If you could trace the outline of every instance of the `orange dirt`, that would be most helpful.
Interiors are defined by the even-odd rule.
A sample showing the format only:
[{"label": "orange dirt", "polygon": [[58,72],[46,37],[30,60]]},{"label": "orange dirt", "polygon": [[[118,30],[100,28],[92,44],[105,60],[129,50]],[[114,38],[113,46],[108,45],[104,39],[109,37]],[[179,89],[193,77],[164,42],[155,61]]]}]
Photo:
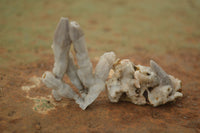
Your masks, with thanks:
[{"label": "orange dirt", "polygon": [[[102,93],[95,102],[84,111],[83,112],[73,100],[65,99],[60,103],[67,104],[63,106],[57,102],[58,104],[55,109],[50,111],[46,114],[42,114],[34,110],[33,111],[34,101],[26,98],[27,93],[21,89],[21,86],[33,84],[29,80],[31,77],[36,76],[40,77],[46,70],[52,70],[53,62],[53,55],[46,57],[41,57],[43,60],[31,64],[11,67],[6,70],[0,70],[0,132],[7,133],[29,133],[53,133],[57,132],[61,133],[72,132],[91,132],[95,133],[102,132],[110,133],[127,132],[167,133],[180,133],[196,133],[200,132],[200,74],[200,52],[193,49],[190,51],[179,51],[175,53],[168,52],[166,55],[159,56],[149,55],[146,53],[142,53],[139,55],[132,55],[125,57],[131,59],[135,64],[148,65],[150,59],[153,59],[159,63],[164,69],[168,73],[182,80],[182,90],[184,97],[175,102],[154,108],[154,107],[146,105],[144,106],[140,106],[125,102],[115,103],[110,103],[105,92]],[[43,84],[30,90],[29,94],[33,97],[38,96],[46,96],[51,94],[51,89],[46,88]]]}]

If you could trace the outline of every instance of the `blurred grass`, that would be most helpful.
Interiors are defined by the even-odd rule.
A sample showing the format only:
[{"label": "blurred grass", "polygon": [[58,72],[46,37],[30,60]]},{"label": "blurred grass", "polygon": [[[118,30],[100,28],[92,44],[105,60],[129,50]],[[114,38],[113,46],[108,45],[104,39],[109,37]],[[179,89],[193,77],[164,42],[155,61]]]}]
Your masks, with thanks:
[{"label": "blurred grass", "polygon": [[90,57],[93,58],[102,54],[107,51],[115,51],[118,56],[124,56],[132,53],[149,52],[149,53],[164,54],[168,51],[176,52],[176,51],[184,49],[193,48],[200,51],[200,0],[167,0],[163,1],[159,0],[109,0],[84,0],[80,1],[66,0],[18,0],[0,0],[0,62],[0,67],[5,67],[11,64],[27,63],[38,60],[44,54],[52,53],[50,46],[52,42],[52,38],[57,24],[61,16],[67,17],[71,20],[76,20],[82,27],[85,33],[88,47],[90,53]]}]

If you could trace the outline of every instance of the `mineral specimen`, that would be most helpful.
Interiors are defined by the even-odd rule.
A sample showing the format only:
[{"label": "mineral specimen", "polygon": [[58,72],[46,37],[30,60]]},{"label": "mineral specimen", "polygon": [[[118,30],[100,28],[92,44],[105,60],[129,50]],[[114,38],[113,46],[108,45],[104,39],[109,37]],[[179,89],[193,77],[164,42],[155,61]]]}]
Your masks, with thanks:
[{"label": "mineral specimen", "polygon": [[150,67],[147,67],[133,64],[130,60],[125,59],[123,60],[117,60],[113,66],[115,66],[113,68],[114,72],[111,78],[106,83],[108,91],[107,90],[109,99],[111,102],[126,101],[132,102],[132,103],[140,105],[149,104],[154,106],[155,107],[159,105],[164,104],[170,101],[172,101],[179,97],[180,97],[184,96],[178,91],[181,91],[181,81],[166,73],[158,64],[151,60],[150,63]]},{"label": "mineral specimen", "polygon": [[[52,93],[54,97],[57,101],[61,100],[63,96],[64,97],[74,99],[79,105],[82,109],[86,109],[88,105],[90,105],[98,96],[105,88],[105,82],[108,76],[110,69],[111,69],[116,57],[114,52],[108,52],[103,54],[100,59],[96,67],[94,75],[92,70],[92,64],[89,58],[83,31],[81,29],[78,23],[74,22],[69,23],[68,18],[61,18],[59,23],[55,32],[54,39],[52,47],[54,52],[55,61],[53,71],[53,73],[49,72],[45,72],[42,77],[42,82],[49,88],[53,88]],[[65,72],[71,81],[79,91],[81,97],[76,93],[73,90],[69,85],[64,83],[63,78]],[[72,42],[73,43],[75,54],[76,52],[76,57],[78,64],[78,68],[74,63],[73,57],[70,51],[70,47]]]},{"label": "mineral specimen", "polygon": [[[60,101],[63,97],[67,98],[74,99],[77,104],[84,110],[92,103],[105,88],[107,85],[108,92],[108,96],[111,102],[118,102],[119,100],[128,101],[139,105],[150,104],[157,106],[163,104],[167,102],[172,101],[179,97],[182,97],[182,93],[179,92],[181,87],[180,83],[181,81],[177,79],[170,75],[167,75],[165,71],[153,61],[150,61],[150,66],[152,67],[147,67],[139,65],[134,65],[130,60],[126,59],[122,60],[116,59],[116,56],[114,52],[109,52],[105,53],[101,56],[99,61],[95,69],[95,73],[93,73],[93,67],[88,55],[84,34],[78,23],[74,21],[70,22],[67,18],[61,18],[56,29],[54,36],[52,48],[54,53],[54,57],[55,63],[52,72],[45,72],[42,77],[42,81],[48,88],[52,88],[52,94],[56,101]],[[63,78],[64,74],[67,74],[72,83],[78,90],[79,94],[76,93],[68,84],[64,83]],[[71,44],[72,42],[75,53],[77,61],[77,66],[74,62],[73,54],[70,52]],[[114,72],[111,78],[106,82],[109,73],[112,68]]]}]

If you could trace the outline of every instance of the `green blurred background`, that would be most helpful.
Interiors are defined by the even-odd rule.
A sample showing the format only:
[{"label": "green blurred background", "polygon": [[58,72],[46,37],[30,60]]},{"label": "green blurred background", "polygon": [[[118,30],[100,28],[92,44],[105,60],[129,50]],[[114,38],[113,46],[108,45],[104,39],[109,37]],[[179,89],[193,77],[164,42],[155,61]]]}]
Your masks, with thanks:
[{"label": "green blurred background", "polygon": [[47,0],[0,0],[0,67],[6,67],[9,65],[17,65],[20,63],[27,63],[35,61],[42,58],[43,55],[53,54],[50,45],[52,44],[53,34],[60,17],[67,17],[71,20],[77,21],[81,26],[85,33],[90,56],[92,59],[101,55],[105,52],[113,50],[117,55],[121,57],[142,52],[146,53],[163,54],[167,54],[167,52],[175,52],[180,50],[193,49],[200,51],[200,0],[129,0]]}]

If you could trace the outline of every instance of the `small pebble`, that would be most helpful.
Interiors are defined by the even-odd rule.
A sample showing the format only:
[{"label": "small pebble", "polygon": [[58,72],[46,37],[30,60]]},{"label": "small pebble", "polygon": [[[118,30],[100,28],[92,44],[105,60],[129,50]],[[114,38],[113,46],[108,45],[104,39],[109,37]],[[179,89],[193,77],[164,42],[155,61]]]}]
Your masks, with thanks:
[{"label": "small pebble", "polygon": [[184,106],[181,104],[177,104],[178,109],[179,108],[182,108]]},{"label": "small pebble", "polygon": [[195,103],[191,104],[194,106],[197,106],[197,104]]},{"label": "small pebble", "polygon": [[13,111],[10,111],[8,114],[8,116],[12,116],[17,112]]},{"label": "small pebble", "polygon": [[160,118],[160,114],[157,112],[152,112],[152,118],[156,119],[159,118]]},{"label": "small pebble", "polygon": [[35,128],[38,130],[42,129],[41,128],[40,123],[39,123],[35,125]]}]

